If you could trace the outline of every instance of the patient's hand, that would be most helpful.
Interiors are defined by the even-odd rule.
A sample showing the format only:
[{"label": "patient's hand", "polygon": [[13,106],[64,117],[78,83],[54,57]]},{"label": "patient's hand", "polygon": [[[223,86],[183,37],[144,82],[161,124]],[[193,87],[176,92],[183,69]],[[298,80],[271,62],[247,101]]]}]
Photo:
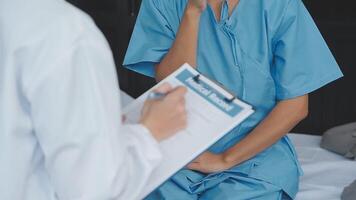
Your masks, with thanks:
[{"label": "patient's hand", "polygon": [[206,9],[207,5],[207,0],[189,0],[188,7],[188,9],[196,9],[200,12],[204,11]]},{"label": "patient's hand", "polygon": [[216,154],[208,152],[205,152],[187,166],[187,168],[192,170],[197,171],[204,173],[211,173],[220,172],[228,169],[233,166],[231,166],[226,162],[225,161],[223,154]]},{"label": "patient's hand", "polygon": [[149,129],[154,137],[159,141],[163,140],[173,135],[177,132],[185,128],[187,124],[187,116],[185,104],[185,100],[186,88],[182,87],[173,88],[168,84],[164,84],[155,91],[168,94],[162,99],[156,100],[147,100],[144,107],[142,111],[141,123]]}]

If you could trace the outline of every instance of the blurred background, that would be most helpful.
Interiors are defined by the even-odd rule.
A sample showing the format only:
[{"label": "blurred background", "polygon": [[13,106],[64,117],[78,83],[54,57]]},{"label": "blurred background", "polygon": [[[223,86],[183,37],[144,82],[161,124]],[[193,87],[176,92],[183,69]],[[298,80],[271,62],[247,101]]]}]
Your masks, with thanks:
[{"label": "blurred background", "polygon": [[[314,19],[337,60],[341,68],[345,75],[345,77],[315,92],[310,95],[310,112],[309,117],[296,127],[293,132],[321,135],[326,130],[334,126],[356,121],[356,15],[356,4],[351,0],[303,0]],[[90,15],[105,35],[112,49],[116,63],[121,89],[133,97],[137,97],[155,84],[154,80],[127,70],[122,67],[122,63],[140,6],[141,0],[67,0]]]}]

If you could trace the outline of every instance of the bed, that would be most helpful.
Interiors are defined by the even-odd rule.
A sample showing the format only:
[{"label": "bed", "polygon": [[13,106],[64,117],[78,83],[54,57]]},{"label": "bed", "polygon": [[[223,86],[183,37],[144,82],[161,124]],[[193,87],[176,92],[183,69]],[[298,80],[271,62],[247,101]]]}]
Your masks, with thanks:
[{"label": "bed", "polygon": [[336,154],[327,151],[319,147],[321,136],[314,136],[302,134],[289,134],[296,148],[300,162],[305,173],[301,180],[300,190],[297,196],[297,200],[339,200],[344,187],[352,183],[356,178],[356,161],[352,161],[344,158]]},{"label": "bed", "polygon": [[[343,157],[325,150],[319,147],[321,136],[315,136],[304,134],[297,134],[291,133],[289,136],[293,142],[296,148],[300,162],[304,171],[304,175],[301,179],[300,190],[297,196],[296,200],[339,200],[344,187],[352,183],[356,178],[356,161],[352,161],[344,158]],[[132,101],[132,98],[124,93],[122,93],[121,96],[123,106]]]}]

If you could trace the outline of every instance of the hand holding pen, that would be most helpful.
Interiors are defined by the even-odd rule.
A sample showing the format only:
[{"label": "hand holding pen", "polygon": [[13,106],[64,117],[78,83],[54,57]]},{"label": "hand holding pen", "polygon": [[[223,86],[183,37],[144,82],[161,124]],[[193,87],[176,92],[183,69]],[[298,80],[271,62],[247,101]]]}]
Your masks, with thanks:
[{"label": "hand holding pen", "polygon": [[185,87],[181,87],[172,88],[168,83],[164,83],[154,91],[154,92],[150,94],[146,102],[142,111],[142,116],[140,122],[149,129],[154,137],[159,141],[166,139],[173,135],[177,132],[185,128],[187,124],[187,116],[185,104],[185,95],[187,90]]}]

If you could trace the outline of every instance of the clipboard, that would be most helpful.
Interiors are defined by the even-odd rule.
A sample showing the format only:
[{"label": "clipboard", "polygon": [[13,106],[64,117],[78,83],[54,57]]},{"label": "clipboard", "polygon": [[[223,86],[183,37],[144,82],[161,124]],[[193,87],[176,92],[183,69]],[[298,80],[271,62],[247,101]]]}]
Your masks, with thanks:
[{"label": "clipboard", "polygon": [[254,113],[252,106],[242,101],[221,85],[203,75],[188,64],[185,64],[177,70],[123,109],[123,113],[126,117],[126,123],[138,123],[144,103],[150,93],[157,87],[166,82],[174,87],[179,86],[183,86],[187,87],[186,103],[188,115],[188,125],[186,129],[181,131],[174,136],[168,139],[163,141],[159,144],[163,157],[159,166],[154,170],[142,191],[138,199],[142,199],[157,188],[172,176],[223,137],[247,118]]}]

